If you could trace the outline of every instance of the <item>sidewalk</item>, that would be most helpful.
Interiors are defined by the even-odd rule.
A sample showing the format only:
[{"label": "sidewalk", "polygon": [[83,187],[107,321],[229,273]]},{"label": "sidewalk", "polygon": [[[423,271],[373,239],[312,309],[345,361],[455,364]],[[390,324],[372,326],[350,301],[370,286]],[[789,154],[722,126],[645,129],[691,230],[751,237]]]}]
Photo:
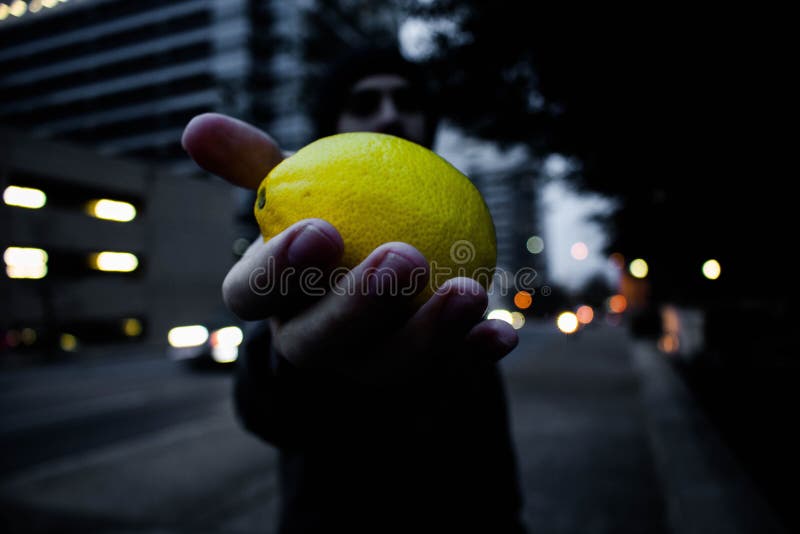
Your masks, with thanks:
[{"label": "sidewalk", "polygon": [[503,362],[511,405],[511,412],[526,502],[525,519],[532,533],[613,534],[691,534],[695,533],[758,534],[784,532],[749,480],[700,413],[669,363],[647,343],[631,341],[625,328],[598,326],[569,337],[562,335],[546,324],[532,324],[521,331],[520,347]]}]

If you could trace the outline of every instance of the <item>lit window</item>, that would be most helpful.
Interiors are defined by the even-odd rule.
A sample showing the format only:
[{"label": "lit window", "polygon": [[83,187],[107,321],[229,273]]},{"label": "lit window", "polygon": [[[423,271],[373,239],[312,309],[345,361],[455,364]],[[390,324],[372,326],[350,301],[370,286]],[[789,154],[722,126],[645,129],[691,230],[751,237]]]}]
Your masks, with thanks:
[{"label": "lit window", "polygon": [[47,273],[47,269],[48,253],[42,249],[23,247],[9,247],[5,250],[3,258],[6,265],[6,273],[9,278],[22,279],[40,279],[45,277]]},{"label": "lit window", "polygon": [[134,254],[125,252],[115,252],[103,251],[105,252],[94,253],[90,255],[89,260],[90,267],[96,270],[108,272],[133,272],[138,266],[138,259]]},{"label": "lit window", "polygon": [[5,188],[3,195],[3,199],[4,203],[10,206],[20,207],[32,209],[38,209],[43,207],[46,203],[46,194],[41,190],[34,188],[23,187],[12,185]]},{"label": "lit window", "polygon": [[127,202],[117,201],[106,199],[98,199],[87,202],[86,209],[86,213],[94,217],[101,219],[120,222],[128,222],[132,220],[136,217],[136,210],[134,206]]}]

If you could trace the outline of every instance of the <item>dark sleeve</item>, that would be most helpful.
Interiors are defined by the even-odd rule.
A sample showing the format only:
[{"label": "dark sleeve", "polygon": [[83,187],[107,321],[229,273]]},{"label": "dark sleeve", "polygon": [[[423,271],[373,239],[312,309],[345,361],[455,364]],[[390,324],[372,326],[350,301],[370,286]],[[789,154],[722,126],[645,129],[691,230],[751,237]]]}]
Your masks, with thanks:
[{"label": "dark sleeve", "polygon": [[246,429],[274,446],[284,449],[306,449],[311,447],[378,439],[388,433],[394,433],[413,423],[412,419],[418,416],[421,399],[409,400],[408,392],[401,394],[391,389],[370,387],[354,383],[342,377],[298,369],[277,353],[272,345],[268,322],[258,322],[246,333],[234,379],[234,399],[237,415]]},{"label": "dark sleeve", "polygon": [[242,424],[247,430],[279,448],[299,448],[307,439],[308,428],[312,423],[308,418],[310,399],[304,397],[303,390],[307,389],[295,368],[275,351],[272,345],[269,325],[267,321],[255,323],[247,329],[237,365],[234,380],[234,401],[236,412]]}]

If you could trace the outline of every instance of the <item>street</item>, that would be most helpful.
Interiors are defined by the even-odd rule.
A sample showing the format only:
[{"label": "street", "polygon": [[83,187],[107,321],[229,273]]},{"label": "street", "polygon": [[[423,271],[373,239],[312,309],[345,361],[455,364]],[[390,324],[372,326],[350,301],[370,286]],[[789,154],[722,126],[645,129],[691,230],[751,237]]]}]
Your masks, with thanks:
[{"label": "street", "polygon": [[[231,373],[226,371],[192,371],[154,353],[5,371],[0,377],[0,516],[6,532],[239,533],[274,532],[278,497],[274,451],[244,432],[235,420],[230,401]],[[595,326],[567,338],[548,323],[531,322],[520,331],[521,345],[501,363],[507,380],[513,429],[525,499],[524,518],[532,533],[615,534],[721,532],[730,533],[783,532],[777,520],[707,426],[691,411],[659,354],[629,337],[625,327]]]},{"label": "street", "polygon": [[237,521],[258,525],[261,533],[271,521],[274,486],[274,452],[240,430],[234,418],[230,401],[231,373],[222,371],[192,371],[163,357],[143,354],[141,359],[128,358],[118,361],[68,364],[15,371],[0,376],[0,425],[3,522],[10,532],[70,532],[89,531],[140,532],[162,526],[184,532],[237,530]]}]

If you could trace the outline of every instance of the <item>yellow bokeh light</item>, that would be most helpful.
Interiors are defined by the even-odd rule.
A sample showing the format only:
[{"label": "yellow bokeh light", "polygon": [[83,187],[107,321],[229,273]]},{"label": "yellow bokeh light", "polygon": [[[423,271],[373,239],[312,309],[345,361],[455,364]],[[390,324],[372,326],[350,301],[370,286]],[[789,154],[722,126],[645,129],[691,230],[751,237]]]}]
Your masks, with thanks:
[{"label": "yellow bokeh light", "polygon": [[22,187],[13,185],[9,185],[3,192],[3,200],[6,205],[34,209],[38,209],[42,207],[46,204],[46,196],[43,191],[35,188]]},{"label": "yellow bokeh light", "polygon": [[123,320],[122,327],[123,332],[126,336],[131,337],[136,337],[140,336],[143,330],[142,324],[140,320],[135,318],[127,318]]},{"label": "yellow bokeh light", "polygon": [[572,245],[570,250],[571,256],[576,260],[580,261],[584,260],[588,257],[589,253],[588,247],[585,243],[581,242],[577,242]]},{"label": "yellow bokeh light", "polygon": [[27,9],[27,4],[22,0],[16,0],[9,6],[9,13],[16,17],[20,17],[26,13]]},{"label": "yellow bokeh light", "polygon": [[718,261],[714,259],[710,259],[705,262],[702,267],[702,272],[705,277],[710,280],[714,280],[718,279],[721,273],[721,267]]},{"label": "yellow bokeh light", "polygon": [[78,340],[74,335],[67,333],[63,333],[60,337],[59,342],[61,349],[68,352],[72,352],[76,350],[78,345]]},{"label": "yellow bokeh light", "polygon": [[88,202],[85,209],[86,213],[94,217],[101,219],[120,222],[128,222],[132,220],[136,217],[136,210],[134,206],[127,202],[117,201],[106,199],[97,199]]},{"label": "yellow bokeh light", "polygon": [[513,317],[510,311],[503,309],[495,309],[488,313],[487,319],[496,319],[504,321],[513,326]]},{"label": "yellow bokeh light", "polygon": [[0,21],[1,21],[5,20],[8,16],[10,11],[8,5],[4,4],[5,3],[0,3]]},{"label": "yellow bokeh light", "polygon": [[579,322],[585,325],[591,323],[594,317],[594,312],[591,306],[585,305],[581,305],[576,311],[576,316]]},{"label": "yellow bokeh light", "polygon": [[138,266],[138,259],[134,254],[125,252],[113,252],[106,251],[92,254],[89,256],[89,264],[93,269],[108,272],[133,272]]},{"label": "yellow bokeh light", "polygon": [[525,316],[521,312],[515,311],[511,312],[512,322],[512,328],[519,330],[524,326],[525,322]]},{"label": "yellow bokeh light", "polygon": [[31,1],[28,8],[30,12],[35,13],[41,10],[42,6],[42,0],[31,0]]},{"label": "yellow bokeh light", "polygon": [[569,312],[562,312],[557,318],[556,322],[558,329],[562,332],[566,334],[571,334],[577,331],[579,323],[578,319],[575,313]]},{"label": "yellow bokeh light", "polygon": [[632,261],[629,265],[629,270],[630,274],[636,278],[642,279],[646,277],[649,271],[649,267],[646,261],[640,258]]}]

